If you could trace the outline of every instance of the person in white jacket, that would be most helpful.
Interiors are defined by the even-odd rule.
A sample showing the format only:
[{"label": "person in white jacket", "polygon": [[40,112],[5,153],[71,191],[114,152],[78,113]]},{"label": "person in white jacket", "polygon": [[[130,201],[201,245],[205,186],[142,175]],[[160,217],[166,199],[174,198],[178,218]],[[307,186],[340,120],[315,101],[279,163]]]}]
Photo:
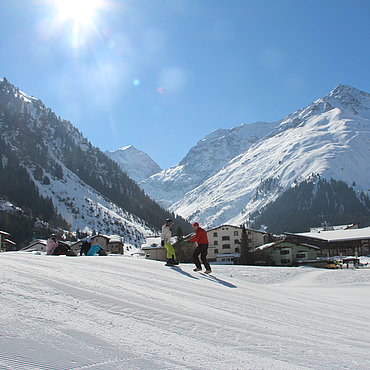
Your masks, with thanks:
[{"label": "person in white jacket", "polygon": [[171,236],[172,234],[171,229],[173,225],[173,221],[171,219],[167,219],[165,223],[162,227],[161,242],[162,246],[164,246],[167,252],[167,261],[166,265],[178,265],[174,248],[171,243]]}]

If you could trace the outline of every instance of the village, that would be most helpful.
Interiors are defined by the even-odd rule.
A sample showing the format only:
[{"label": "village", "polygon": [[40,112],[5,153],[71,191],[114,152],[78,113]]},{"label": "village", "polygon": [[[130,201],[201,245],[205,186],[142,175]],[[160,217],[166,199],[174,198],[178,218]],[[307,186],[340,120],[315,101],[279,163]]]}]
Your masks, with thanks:
[{"label": "village", "polygon": [[[331,268],[356,267],[367,267],[367,264],[360,263],[360,256],[370,256],[370,227],[360,228],[358,224],[354,224],[311,228],[309,232],[301,233],[285,233],[281,235],[273,235],[267,232],[246,228],[242,226],[224,225],[206,230],[209,242],[207,259],[212,264],[222,265],[239,264],[246,264],[264,266],[283,266],[287,267],[307,265],[317,267]],[[123,238],[118,235],[103,235],[99,233],[73,242],[62,239],[58,240],[59,249],[55,254],[72,256],[83,255],[123,255],[160,261],[166,261],[166,250],[161,244],[161,239],[159,235],[146,237],[146,242],[139,249],[129,244],[125,245]],[[172,241],[180,263],[193,263],[192,256],[194,244],[187,241],[193,234],[186,236],[173,236]],[[42,239],[36,239],[20,251],[25,252],[46,253],[47,240]],[[11,240],[10,234],[4,231],[0,231],[0,252],[17,250],[16,244]],[[240,259],[243,243],[250,258],[248,263],[241,263]],[[83,251],[86,245],[97,247],[94,252]],[[246,238],[244,242],[242,240],[243,228]]]}]

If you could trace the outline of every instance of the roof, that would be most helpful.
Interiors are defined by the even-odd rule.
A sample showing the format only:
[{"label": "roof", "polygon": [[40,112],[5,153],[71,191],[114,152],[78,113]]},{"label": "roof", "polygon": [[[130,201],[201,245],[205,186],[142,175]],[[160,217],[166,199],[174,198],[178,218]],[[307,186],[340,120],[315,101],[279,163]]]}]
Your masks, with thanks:
[{"label": "roof", "polygon": [[357,229],[359,224],[357,223],[353,223],[351,224],[339,225],[335,225],[333,226],[327,225],[319,227],[310,228],[310,232],[317,232],[338,230],[353,229]]},{"label": "roof", "polygon": [[260,251],[265,250],[269,248],[273,247],[282,243],[287,243],[294,244],[298,246],[308,247],[309,248],[316,249],[320,249],[319,247],[303,243],[295,243],[291,241],[283,240],[276,242],[272,242],[265,244],[261,246],[256,247],[253,251]]},{"label": "roof", "polygon": [[331,242],[345,241],[354,240],[370,239],[370,227],[365,227],[367,228],[353,229],[340,230],[322,231],[317,232],[297,233],[285,233],[286,235],[297,236],[315,239]]},{"label": "roof", "polygon": [[4,242],[6,242],[10,244],[15,245],[16,243],[8,239],[5,239]]}]

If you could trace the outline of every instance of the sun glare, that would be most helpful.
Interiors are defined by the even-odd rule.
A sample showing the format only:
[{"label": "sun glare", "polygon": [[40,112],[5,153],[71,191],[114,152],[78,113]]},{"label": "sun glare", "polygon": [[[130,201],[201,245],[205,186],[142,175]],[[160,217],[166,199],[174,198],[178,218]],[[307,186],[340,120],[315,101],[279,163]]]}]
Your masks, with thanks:
[{"label": "sun glare", "polygon": [[78,25],[85,25],[93,22],[95,16],[97,11],[100,6],[101,1],[97,0],[55,0],[55,4],[57,9],[58,16],[61,21],[65,21],[69,20]]}]

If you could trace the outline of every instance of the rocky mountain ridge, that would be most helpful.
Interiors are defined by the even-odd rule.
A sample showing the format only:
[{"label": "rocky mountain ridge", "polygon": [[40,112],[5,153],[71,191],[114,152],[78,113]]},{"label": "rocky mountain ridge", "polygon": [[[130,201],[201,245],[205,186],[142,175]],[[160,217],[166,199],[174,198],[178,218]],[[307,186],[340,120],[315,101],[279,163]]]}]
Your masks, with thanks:
[{"label": "rocky mountain ridge", "polygon": [[[140,183],[143,189],[161,204],[192,221],[196,220],[209,227],[225,223],[238,224],[254,221],[252,216],[278,198],[282,193],[315,175],[319,175],[329,180],[334,179],[345,183],[358,193],[363,192],[367,195],[370,188],[370,157],[369,153],[370,131],[370,94],[345,85],[339,85],[326,96],[274,123],[245,125],[229,130],[218,130],[201,140],[177,166],[154,175]],[[249,133],[240,138],[240,132]],[[233,146],[235,142],[244,144]]]}]

